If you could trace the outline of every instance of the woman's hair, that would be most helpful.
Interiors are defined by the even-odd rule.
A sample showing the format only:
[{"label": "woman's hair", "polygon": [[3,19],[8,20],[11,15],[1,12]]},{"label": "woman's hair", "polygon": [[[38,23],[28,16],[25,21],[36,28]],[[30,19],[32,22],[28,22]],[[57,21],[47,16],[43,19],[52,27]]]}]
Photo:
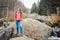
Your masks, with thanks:
[{"label": "woman's hair", "polygon": [[15,11],[17,11],[21,12],[21,9],[19,8]]},{"label": "woman's hair", "polygon": [[21,8],[18,8],[16,12],[21,12]]}]

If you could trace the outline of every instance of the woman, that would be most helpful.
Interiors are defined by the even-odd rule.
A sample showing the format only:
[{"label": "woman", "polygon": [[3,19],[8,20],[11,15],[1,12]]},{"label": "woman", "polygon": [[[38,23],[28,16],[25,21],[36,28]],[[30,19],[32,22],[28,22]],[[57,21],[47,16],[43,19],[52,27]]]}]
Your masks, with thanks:
[{"label": "woman", "polygon": [[18,33],[22,35],[23,35],[22,23],[22,13],[20,8],[19,7],[14,15],[14,19],[16,22],[16,29],[18,35]]}]

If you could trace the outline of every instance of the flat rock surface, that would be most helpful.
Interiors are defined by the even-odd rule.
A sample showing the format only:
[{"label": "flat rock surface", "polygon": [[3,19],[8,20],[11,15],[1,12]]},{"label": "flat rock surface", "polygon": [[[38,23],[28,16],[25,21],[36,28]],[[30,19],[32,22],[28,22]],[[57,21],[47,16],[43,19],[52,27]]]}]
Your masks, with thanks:
[{"label": "flat rock surface", "polygon": [[42,23],[34,19],[28,18],[26,19],[24,19],[22,23],[23,23],[23,26],[24,34],[28,36],[28,37],[35,38],[40,38],[38,39],[43,40],[47,39],[47,36],[48,38],[52,30],[50,26],[49,26],[44,23]]},{"label": "flat rock surface", "polygon": [[21,37],[18,37],[10,39],[11,40],[35,40],[30,38],[29,38],[25,36]]}]

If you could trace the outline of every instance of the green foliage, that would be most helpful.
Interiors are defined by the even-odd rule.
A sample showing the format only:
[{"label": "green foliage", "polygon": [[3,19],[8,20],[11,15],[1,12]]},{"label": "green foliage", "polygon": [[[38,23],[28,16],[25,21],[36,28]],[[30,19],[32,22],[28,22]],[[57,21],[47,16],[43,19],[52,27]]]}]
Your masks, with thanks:
[{"label": "green foliage", "polygon": [[[50,15],[48,14],[52,12],[52,6],[51,8],[52,2],[52,0],[41,0],[39,3],[39,10],[38,14],[43,15]],[[47,13],[47,10],[49,10],[49,13]]]},{"label": "green foliage", "polygon": [[36,3],[34,3],[31,9],[31,13],[38,13],[38,5],[37,7]]},{"label": "green foliage", "polygon": [[41,0],[39,4],[39,10],[38,14],[43,15],[48,15],[46,14],[47,12],[47,2],[46,1],[48,0]]}]

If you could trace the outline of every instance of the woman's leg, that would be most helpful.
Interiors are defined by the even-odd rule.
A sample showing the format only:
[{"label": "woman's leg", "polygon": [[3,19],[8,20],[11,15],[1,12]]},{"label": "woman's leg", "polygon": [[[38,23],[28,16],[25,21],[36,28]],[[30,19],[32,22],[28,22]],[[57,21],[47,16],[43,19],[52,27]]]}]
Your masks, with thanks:
[{"label": "woman's leg", "polygon": [[17,33],[19,33],[18,26],[18,20],[16,20],[16,29]]},{"label": "woman's leg", "polygon": [[20,34],[23,35],[23,30],[22,25],[22,21],[20,21]]}]

